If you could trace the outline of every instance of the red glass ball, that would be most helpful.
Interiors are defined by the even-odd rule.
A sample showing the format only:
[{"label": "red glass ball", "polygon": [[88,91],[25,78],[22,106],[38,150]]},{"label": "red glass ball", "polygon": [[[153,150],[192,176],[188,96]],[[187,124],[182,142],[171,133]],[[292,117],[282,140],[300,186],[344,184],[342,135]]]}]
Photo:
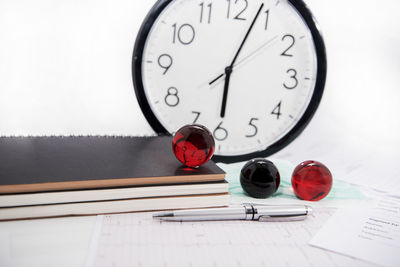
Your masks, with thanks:
[{"label": "red glass ball", "polygon": [[291,182],[295,193],[297,197],[304,200],[313,201],[317,201],[322,199],[330,192],[332,185],[332,175],[328,168],[323,164],[317,161],[308,160],[301,163],[297,166],[293,172]]},{"label": "red glass ball", "polygon": [[174,137],[172,145],[173,151],[176,157],[180,162],[189,167],[198,167],[206,163],[210,159],[213,154],[215,147],[215,142],[213,137],[210,131],[205,127],[201,125],[195,124],[190,125],[186,125],[179,129],[176,133]]}]

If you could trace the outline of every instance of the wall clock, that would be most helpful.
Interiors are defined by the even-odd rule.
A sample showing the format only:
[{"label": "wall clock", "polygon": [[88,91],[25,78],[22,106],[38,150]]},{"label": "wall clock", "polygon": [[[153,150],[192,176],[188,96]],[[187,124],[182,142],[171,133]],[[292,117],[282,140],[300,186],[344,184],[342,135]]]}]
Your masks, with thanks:
[{"label": "wall clock", "polygon": [[283,148],[296,138],[306,126],[315,112],[322,96],[326,77],[326,59],[324,43],[315,20],[303,1],[299,0],[161,0],[156,3],[147,16],[139,32],[134,49],[132,67],[133,80],[137,99],[146,118],[154,130],[159,134],[172,134],[183,125],[193,123],[205,125],[213,133],[216,143],[214,161],[232,162],[267,156]]}]

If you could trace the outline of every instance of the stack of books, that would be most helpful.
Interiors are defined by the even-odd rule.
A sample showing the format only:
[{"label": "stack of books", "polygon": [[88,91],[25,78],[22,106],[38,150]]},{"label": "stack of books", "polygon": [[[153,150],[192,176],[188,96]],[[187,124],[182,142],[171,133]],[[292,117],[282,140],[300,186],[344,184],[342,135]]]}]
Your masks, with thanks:
[{"label": "stack of books", "polygon": [[88,215],[127,212],[191,208],[221,207],[229,205],[230,199],[225,174],[212,160],[200,167],[194,169],[183,166],[173,155],[171,137],[0,137],[0,220],[79,215]]}]

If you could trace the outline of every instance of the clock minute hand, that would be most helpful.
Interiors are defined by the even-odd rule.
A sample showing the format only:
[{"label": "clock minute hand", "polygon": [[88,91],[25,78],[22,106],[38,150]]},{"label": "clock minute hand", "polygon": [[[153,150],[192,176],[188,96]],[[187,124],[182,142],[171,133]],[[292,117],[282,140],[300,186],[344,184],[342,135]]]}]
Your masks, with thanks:
[{"label": "clock minute hand", "polygon": [[[255,16],[244,38],[231,63],[228,67],[225,68],[225,75],[226,75],[224,87],[223,97],[220,114],[221,118],[224,118],[225,114],[227,98],[228,94],[230,77],[233,71],[233,67],[245,43],[257,19],[264,5],[264,3],[262,3]],[[219,78],[215,80],[217,80],[221,77],[217,77]]]},{"label": "clock minute hand", "polygon": [[230,65],[231,68],[233,68],[233,66],[237,59],[248,37],[259,15],[264,5],[264,3],[262,3],[260,7],[249,28],[240,46],[233,59],[231,64]]}]

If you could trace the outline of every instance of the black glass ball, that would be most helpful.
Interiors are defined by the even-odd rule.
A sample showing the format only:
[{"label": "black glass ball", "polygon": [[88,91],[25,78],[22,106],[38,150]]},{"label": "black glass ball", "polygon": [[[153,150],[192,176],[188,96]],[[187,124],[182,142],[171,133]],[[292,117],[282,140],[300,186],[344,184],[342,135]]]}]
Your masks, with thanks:
[{"label": "black glass ball", "polygon": [[240,177],[241,185],[245,192],[251,196],[255,198],[266,198],[270,196],[276,192],[280,184],[280,176],[279,172],[277,168],[271,161],[261,158],[257,158],[251,160],[245,164],[241,170]]}]

